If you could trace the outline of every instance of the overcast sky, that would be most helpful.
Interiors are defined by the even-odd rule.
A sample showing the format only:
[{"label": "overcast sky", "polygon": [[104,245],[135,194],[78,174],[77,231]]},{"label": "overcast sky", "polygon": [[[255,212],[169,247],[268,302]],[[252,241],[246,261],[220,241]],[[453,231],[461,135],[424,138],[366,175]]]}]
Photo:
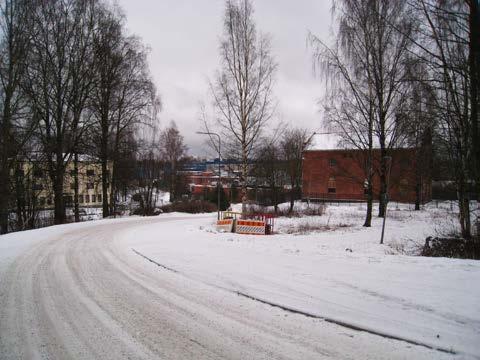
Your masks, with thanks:
[{"label": "overcast sky", "polygon": [[[151,49],[149,60],[151,72],[162,99],[163,109],[160,115],[161,127],[167,126],[171,120],[175,120],[188,146],[190,155],[209,156],[210,152],[202,135],[196,135],[195,131],[201,130],[201,124],[198,120],[201,103],[211,104],[208,91],[208,79],[212,79],[219,62],[219,41],[223,30],[222,25],[224,9],[224,0],[118,0],[126,15],[128,31],[139,36]],[[331,19],[330,12],[331,0],[253,0],[257,30],[272,35],[272,52],[278,64],[275,88],[275,96],[278,103],[276,118],[290,124],[315,130],[321,128],[321,117],[317,103],[322,94],[324,86],[319,80],[314,78],[311,61],[311,54],[306,44],[306,38],[309,30],[323,39],[328,40]]]}]

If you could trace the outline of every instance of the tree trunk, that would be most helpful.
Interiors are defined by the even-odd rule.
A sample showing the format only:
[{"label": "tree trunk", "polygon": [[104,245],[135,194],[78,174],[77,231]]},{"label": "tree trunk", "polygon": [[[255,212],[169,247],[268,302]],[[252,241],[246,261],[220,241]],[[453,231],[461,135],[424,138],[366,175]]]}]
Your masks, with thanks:
[{"label": "tree trunk", "polygon": [[[116,165],[114,160],[112,163],[112,170],[111,168],[112,173],[111,180],[110,201],[110,213],[115,219],[116,217],[117,210],[116,197],[117,189],[116,178],[117,174],[116,173]],[[107,196],[106,194],[103,196]]]},{"label": "tree trunk", "polygon": [[241,196],[242,204],[242,213],[246,213],[247,211],[247,204],[248,196],[247,189],[248,167],[248,160],[247,153],[245,147],[243,147],[242,152],[242,182]]},{"label": "tree trunk", "polygon": [[417,181],[416,185],[415,186],[415,211],[419,211],[420,210],[421,198],[421,188],[422,186],[420,181]]},{"label": "tree trunk", "polygon": [[470,213],[469,200],[466,195],[465,186],[465,182],[463,178],[458,180],[458,195],[459,213],[459,217],[461,228],[461,233],[462,237],[466,239],[471,239]]},{"label": "tree trunk", "polygon": [[52,179],[54,194],[54,224],[61,224],[65,223],[66,218],[65,213],[65,206],[63,196],[63,178],[64,172],[60,169],[55,172],[54,180]]},{"label": "tree trunk", "polygon": [[292,212],[294,208],[294,205],[295,189],[293,181],[291,185],[290,196],[290,202],[289,213],[293,213]]},{"label": "tree trunk", "polygon": [[0,234],[8,234],[8,227],[9,205],[8,207],[9,201],[8,197],[9,191],[9,185],[8,187],[9,180],[5,173],[4,169],[0,169]]},{"label": "tree trunk", "polygon": [[108,190],[109,173],[108,170],[108,119],[106,115],[103,115],[104,119],[102,121],[102,126],[101,149],[101,156],[102,178],[102,208],[103,218],[109,217]]},{"label": "tree trunk", "polygon": [[170,188],[170,202],[173,202],[175,199],[175,176],[176,169],[175,171],[175,164],[173,160],[171,162],[171,169]]},{"label": "tree trunk", "polygon": [[[469,28],[470,32],[469,39],[469,58],[470,90],[471,111],[470,114],[471,131],[474,159],[474,173],[476,185],[477,201],[478,212],[480,209],[480,147],[478,121],[479,112],[478,108],[479,106],[480,70],[480,12],[478,0],[472,0],[468,2],[470,6],[469,21]],[[478,214],[475,221],[476,233],[475,241],[480,245],[480,220]]]},{"label": "tree trunk", "polygon": [[363,227],[371,227],[371,223],[373,207],[373,154],[371,146],[372,142],[370,142],[370,149],[368,150],[367,169],[367,208],[365,221]]},{"label": "tree trunk", "polygon": [[75,222],[79,222],[80,220],[79,207],[79,191],[78,170],[78,154],[75,150],[74,157],[74,216]]},{"label": "tree trunk", "polygon": [[372,185],[370,184],[371,185],[367,185],[367,208],[365,221],[363,226],[366,227],[371,227],[371,223],[373,206],[373,194]]},{"label": "tree trunk", "polygon": [[380,161],[380,185],[379,212],[378,217],[385,217],[385,211],[386,207],[385,198],[387,191],[387,164],[385,142],[385,136],[384,134],[380,136],[380,148],[381,146],[380,153],[381,158]]}]

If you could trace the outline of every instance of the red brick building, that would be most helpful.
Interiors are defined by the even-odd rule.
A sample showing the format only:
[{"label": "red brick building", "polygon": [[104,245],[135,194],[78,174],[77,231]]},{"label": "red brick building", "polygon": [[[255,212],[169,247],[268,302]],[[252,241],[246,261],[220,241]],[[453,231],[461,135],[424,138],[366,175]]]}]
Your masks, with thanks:
[{"label": "red brick building", "polygon": [[[367,153],[361,150],[343,149],[333,149],[329,150],[308,150],[304,152],[303,163],[303,182],[302,199],[321,200],[363,201],[367,198],[365,192],[366,184],[366,177],[365,173]],[[389,197],[391,201],[414,203],[418,192],[420,202],[425,203],[431,200],[431,178],[429,173],[422,168],[420,172],[416,172],[416,149],[392,149],[389,154],[392,158],[392,162],[389,185]],[[380,181],[379,173],[380,155],[380,149],[375,149],[374,154],[374,170],[373,183],[374,199],[379,199]]]}]

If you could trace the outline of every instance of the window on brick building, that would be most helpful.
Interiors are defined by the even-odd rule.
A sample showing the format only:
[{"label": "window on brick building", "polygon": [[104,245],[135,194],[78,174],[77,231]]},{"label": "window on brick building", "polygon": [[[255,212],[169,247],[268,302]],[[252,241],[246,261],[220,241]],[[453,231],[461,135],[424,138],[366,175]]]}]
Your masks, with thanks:
[{"label": "window on brick building", "polygon": [[338,164],[337,163],[336,159],[332,158],[331,159],[330,157],[329,162],[330,167],[334,167]]},{"label": "window on brick building", "polygon": [[328,183],[328,193],[336,193],[336,185],[335,176],[334,178],[333,176],[329,178]]},{"label": "window on brick building", "polygon": [[401,179],[399,189],[400,196],[404,197],[407,196],[408,192],[408,190],[409,184],[407,179]]},{"label": "window on brick building", "polygon": [[95,203],[96,201],[96,196],[94,195],[92,195],[92,203]]},{"label": "window on brick building", "polygon": [[89,203],[90,201],[90,196],[89,195],[85,195],[85,203]]},{"label": "window on brick building", "polygon": [[83,203],[84,202],[84,198],[83,195],[79,195],[78,200],[79,203]]},{"label": "window on brick building", "polygon": [[98,194],[97,197],[98,202],[102,202],[102,194]]},{"label": "window on brick building", "polygon": [[88,169],[86,173],[88,177],[89,176],[93,176],[95,175],[95,171],[92,169]]}]

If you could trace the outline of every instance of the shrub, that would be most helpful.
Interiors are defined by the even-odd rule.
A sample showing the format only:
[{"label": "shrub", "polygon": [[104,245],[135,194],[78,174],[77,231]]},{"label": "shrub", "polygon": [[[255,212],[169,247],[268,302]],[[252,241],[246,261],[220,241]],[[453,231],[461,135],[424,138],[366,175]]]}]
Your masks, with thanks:
[{"label": "shrub", "polygon": [[160,208],[162,211],[167,213],[170,212],[182,212],[195,214],[196,213],[206,213],[213,212],[217,211],[217,206],[209,201],[199,200],[183,200],[166,205]]},{"label": "shrub", "polygon": [[472,241],[468,241],[459,237],[427,237],[421,254],[422,256],[435,257],[461,258],[480,259],[480,247]]},{"label": "shrub", "polygon": [[294,208],[291,213],[288,212],[289,208],[279,208],[276,214],[273,207],[267,207],[259,205],[251,205],[247,206],[247,214],[263,213],[264,214],[273,214],[279,217],[291,217],[314,216],[322,216],[325,212],[326,208],[326,204],[316,204],[302,209]]}]

